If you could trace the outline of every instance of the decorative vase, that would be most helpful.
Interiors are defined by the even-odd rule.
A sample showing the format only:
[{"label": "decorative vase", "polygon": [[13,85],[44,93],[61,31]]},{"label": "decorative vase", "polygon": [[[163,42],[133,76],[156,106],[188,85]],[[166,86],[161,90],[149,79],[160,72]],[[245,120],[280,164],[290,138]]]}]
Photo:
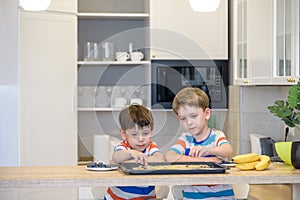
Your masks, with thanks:
[{"label": "decorative vase", "polygon": [[300,141],[294,141],[292,142],[291,155],[291,160],[292,166],[296,169],[300,169]]}]

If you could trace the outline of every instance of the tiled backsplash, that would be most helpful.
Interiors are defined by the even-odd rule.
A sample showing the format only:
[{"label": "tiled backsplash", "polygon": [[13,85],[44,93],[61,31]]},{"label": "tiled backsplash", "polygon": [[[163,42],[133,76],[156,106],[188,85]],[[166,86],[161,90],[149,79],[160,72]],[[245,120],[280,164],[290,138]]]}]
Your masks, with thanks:
[{"label": "tiled backsplash", "polygon": [[249,87],[229,86],[229,108],[227,122],[225,128],[225,132],[230,133],[229,138],[234,147],[235,153],[247,153],[251,151],[250,146],[250,141],[249,134],[256,133],[268,136],[272,138],[276,141],[283,140],[284,136],[283,128],[283,122],[278,118],[271,114],[267,108],[269,106],[273,104],[275,100],[280,99],[286,99],[287,94],[290,86],[255,86]]}]

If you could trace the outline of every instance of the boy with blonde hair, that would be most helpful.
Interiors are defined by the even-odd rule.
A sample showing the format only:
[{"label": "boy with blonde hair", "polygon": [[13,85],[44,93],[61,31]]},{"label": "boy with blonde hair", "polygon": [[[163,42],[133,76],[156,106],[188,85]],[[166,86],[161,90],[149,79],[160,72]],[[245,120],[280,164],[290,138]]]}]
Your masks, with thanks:
[{"label": "boy with blonde hair", "polygon": [[[185,130],[177,141],[166,154],[166,158],[168,162],[218,162],[233,155],[233,149],[227,140],[223,132],[208,127],[208,121],[210,117],[209,99],[205,92],[204,92],[198,88],[187,87],[178,92],[173,101],[173,110],[176,114],[181,125]],[[189,185],[184,187],[182,192],[184,199],[210,199],[208,200],[217,199],[234,199],[234,194],[231,185],[211,185],[207,186],[201,185]]]}]

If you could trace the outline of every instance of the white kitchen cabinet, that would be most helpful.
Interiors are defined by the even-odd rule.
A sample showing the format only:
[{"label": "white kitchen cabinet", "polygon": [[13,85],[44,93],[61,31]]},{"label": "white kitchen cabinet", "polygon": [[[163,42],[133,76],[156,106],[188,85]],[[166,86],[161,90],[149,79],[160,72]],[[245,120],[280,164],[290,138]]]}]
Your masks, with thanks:
[{"label": "white kitchen cabinet", "polygon": [[77,161],[77,144],[76,119],[76,98],[74,98],[76,93],[76,17],[74,14],[25,12],[21,11],[19,15],[20,22],[19,27],[19,59],[20,107],[20,165],[76,165]]},{"label": "white kitchen cabinet", "polygon": [[172,0],[150,0],[150,28],[151,59],[223,59],[228,60],[228,0],[222,0],[219,8],[214,12],[202,13],[204,12],[194,12],[190,6],[188,0],[179,0],[175,2]]},{"label": "white kitchen cabinet", "polygon": [[[27,12],[18,6],[18,1],[5,0],[0,2],[0,7],[6,8],[6,12],[1,12],[0,23],[2,28],[0,36],[1,44],[0,51],[3,70],[1,70],[0,97],[1,112],[0,116],[1,126],[0,133],[1,137],[0,142],[0,154],[1,160],[0,165],[19,166],[42,166],[77,165],[77,159],[76,101],[76,59],[76,17],[74,13],[50,12]],[[73,1],[73,6],[76,6],[76,1]]]},{"label": "white kitchen cabinet", "polygon": [[276,9],[276,27],[275,36],[276,34],[275,43],[275,53],[273,79],[273,83],[276,84],[285,85],[296,84],[299,77],[299,24],[299,0],[276,0],[277,5],[275,9]]},{"label": "white kitchen cabinet", "polygon": [[234,81],[235,85],[248,84],[248,80],[249,68],[247,64],[247,1],[245,0],[241,0],[243,1],[237,1],[232,5],[234,5],[232,10],[234,11],[233,16],[233,24],[234,24],[233,28],[234,38],[233,42],[234,46],[233,50],[234,54],[234,67]]},{"label": "white kitchen cabinet", "polygon": [[299,72],[299,57],[297,54],[299,47],[299,34],[296,34],[299,26],[299,8],[299,0],[275,0],[266,0],[262,1],[258,0],[235,0],[233,6],[233,22],[234,26],[233,31],[234,38],[233,43],[234,50],[233,51],[234,85],[251,85],[294,84]]},{"label": "white kitchen cabinet", "polygon": [[234,0],[234,11],[233,15],[234,21],[233,23],[234,27],[234,56],[234,84],[239,85],[266,84],[270,84],[272,83],[273,53],[273,0],[253,0],[249,1],[245,0]]}]

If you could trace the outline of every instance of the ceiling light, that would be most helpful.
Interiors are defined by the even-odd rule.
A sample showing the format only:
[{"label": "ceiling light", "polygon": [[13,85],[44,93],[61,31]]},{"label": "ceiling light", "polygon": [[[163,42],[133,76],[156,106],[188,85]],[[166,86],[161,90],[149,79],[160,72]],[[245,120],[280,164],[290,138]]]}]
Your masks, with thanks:
[{"label": "ceiling light", "polygon": [[198,12],[212,12],[216,11],[219,7],[220,3],[221,0],[189,0],[190,5],[193,10],[193,11]]},{"label": "ceiling light", "polygon": [[47,9],[50,5],[51,4],[51,0],[20,0],[20,4],[23,9],[29,11],[40,11],[47,10]]}]

